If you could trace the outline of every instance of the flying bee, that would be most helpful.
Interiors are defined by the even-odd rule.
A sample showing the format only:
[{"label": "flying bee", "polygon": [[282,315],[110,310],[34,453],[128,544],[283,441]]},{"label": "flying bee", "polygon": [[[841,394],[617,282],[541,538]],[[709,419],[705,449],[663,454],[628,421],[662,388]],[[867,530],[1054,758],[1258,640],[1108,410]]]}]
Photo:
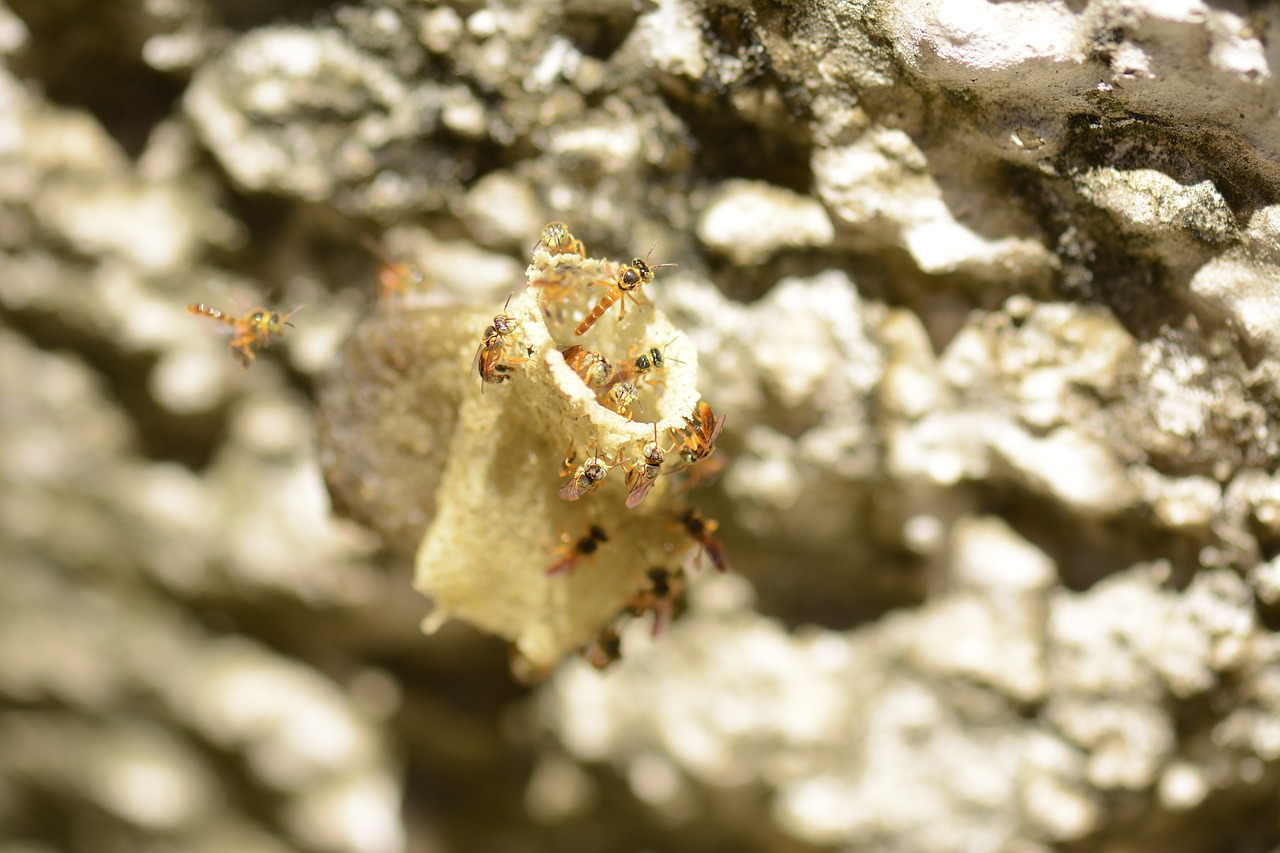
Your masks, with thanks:
[{"label": "flying bee", "polygon": [[630,509],[639,506],[652,488],[661,472],[661,467],[665,461],[666,453],[672,448],[664,449],[658,444],[657,425],[655,421],[653,441],[646,444],[642,450],[643,460],[637,463],[627,471],[626,483],[628,488],[626,507]]},{"label": "flying bee", "polygon": [[676,267],[675,263],[649,264],[646,259],[634,258],[630,265],[624,264],[619,268],[612,281],[593,281],[593,285],[604,286],[610,289],[576,328],[574,334],[581,337],[607,310],[615,301],[621,301],[619,319],[625,317],[627,295],[634,300],[639,289],[654,279],[654,270],[665,267]]},{"label": "flying bee", "polygon": [[598,632],[590,644],[580,650],[583,657],[597,670],[604,670],[621,659],[621,639],[617,628],[612,625],[607,625]]},{"label": "flying bee", "polygon": [[622,381],[610,385],[603,396],[603,402],[618,414],[631,419],[630,408],[639,395],[639,391],[633,383]]},{"label": "flying bee", "polygon": [[366,234],[361,234],[361,244],[383,263],[378,270],[379,286],[379,295],[381,299],[388,302],[415,290],[420,290],[426,285],[426,277],[417,265],[397,259],[393,256],[374,238]]},{"label": "flying bee", "polygon": [[724,414],[717,418],[709,405],[704,399],[700,399],[696,405],[692,417],[683,416],[688,428],[679,432],[681,440],[679,446],[683,458],[688,465],[692,465],[711,454],[715,442],[723,427],[726,418]]},{"label": "flying bee", "polygon": [[[616,467],[617,462],[610,464],[609,460],[597,455],[590,455],[573,473],[569,481],[559,491],[559,497],[565,500],[575,501],[599,487],[612,467]],[[566,476],[566,471],[571,465],[571,456],[573,452],[572,441],[561,472],[561,477]]]},{"label": "flying bee", "polygon": [[232,327],[236,335],[230,342],[230,347],[243,369],[247,369],[255,357],[255,346],[264,349],[268,347],[271,334],[283,336],[284,327],[294,325],[287,320],[304,307],[300,305],[287,313],[258,307],[239,317],[233,317],[213,307],[201,303],[188,305],[189,313],[205,315]]},{"label": "flying bee", "polygon": [[482,343],[475,358],[475,368],[484,383],[500,384],[509,380],[512,372],[507,363],[518,363],[530,360],[524,357],[506,357],[503,352],[506,343],[519,325],[519,321],[505,314],[511,298],[510,295],[503,307],[503,313],[493,318],[493,323],[484,330]]},{"label": "flying bee", "polygon": [[600,353],[588,350],[580,345],[573,345],[560,351],[566,363],[583,381],[590,388],[599,388],[608,384],[615,372],[613,367]]},{"label": "flying bee", "polygon": [[552,577],[569,575],[574,571],[579,561],[594,554],[603,543],[607,542],[609,537],[599,525],[592,525],[587,534],[571,544],[569,534],[565,532],[560,536],[565,545],[557,550],[557,558],[543,571],[546,576]]},{"label": "flying bee", "polygon": [[674,618],[676,598],[683,589],[683,573],[678,569],[674,572],[662,567],[650,568],[646,575],[650,585],[631,596],[627,606],[632,615],[639,616],[650,611],[654,614],[652,635],[657,636],[663,633]]},{"label": "flying bee", "polygon": [[679,521],[689,535],[700,545],[710,558],[716,569],[723,573],[728,571],[730,567],[723,546],[713,535],[719,525],[715,520],[704,518],[695,508],[690,508],[683,511],[678,517]]},{"label": "flying bee", "polygon": [[582,257],[586,255],[583,243],[574,237],[564,222],[557,221],[546,224],[542,231],[539,240],[531,250],[535,252],[540,245],[551,255],[570,254]]}]

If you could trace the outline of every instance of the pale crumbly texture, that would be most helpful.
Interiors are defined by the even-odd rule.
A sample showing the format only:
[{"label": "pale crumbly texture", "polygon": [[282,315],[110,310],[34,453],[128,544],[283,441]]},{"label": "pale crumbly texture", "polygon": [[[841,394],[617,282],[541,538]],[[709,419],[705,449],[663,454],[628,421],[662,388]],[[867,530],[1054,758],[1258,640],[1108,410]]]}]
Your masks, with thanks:
[{"label": "pale crumbly texture", "polygon": [[[997,851],[1275,849],[1280,742],[1280,557],[1280,299],[1280,157],[1275,9],[1258,4],[1116,0],[863,0],[781,4],[697,1],[361,2],[3,1],[0,20],[0,847],[16,850],[428,850],[689,847],[765,850]],[[412,589],[412,554],[424,535],[441,550],[440,612],[493,604],[510,621],[489,625],[544,661],[583,639],[587,623],[545,614],[606,613],[622,592],[587,570],[553,583],[538,565],[595,510],[617,527],[620,473],[573,507],[555,497],[567,437],[593,440],[596,420],[543,341],[508,385],[479,391],[470,367],[484,327],[510,293],[531,335],[539,325],[521,291],[540,227],[563,219],[596,257],[674,261],[645,292],[683,335],[673,345],[727,426],[719,444],[732,463],[696,503],[714,519],[736,572],[691,577],[688,610],[656,641],[642,619],[624,631],[621,663],[604,675],[570,662],[530,695],[510,687],[506,644],[453,620],[429,638],[418,630],[431,605]],[[232,311],[306,306],[245,372],[218,324],[186,312],[192,302]],[[426,285],[383,299],[362,234],[423,269]],[[617,542],[685,546],[656,490]],[[598,333],[649,334],[641,307],[621,325],[611,308]],[[513,574],[475,574],[502,547]]]},{"label": "pale crumbly texture", "polygon": [[[617,302],[582,337],[571,332],[582,312],[572,310],[570,300],[547,298],[536,283],[557,271],[561,277],[580,278],[572,299],[606,293],[588,281],[610,281],[607,263],[570,254],[554,256],[539,248],[528,271],[529,288],[506,302],[502,310],[519,324],[501,345],[503,364],[512,372],[503,384],[473,382],[463,397],[436,498],[436,513],[417,553],[415,587],[435,603],[427,625],[436,627],[455,616],[508,639],[535,668],[550,670],[567,654],[588,644],[647,583],[645,573],[656,566],[680,566],[693,544],[679,530],[675,502],[667,499],[669,477],[661,476],[640,506],[627,508],[626,467],[637,464],[656,427],[660,445],[672,445],[672,430],[686,430],[698,400],[696,352],[647,295],[629,296],[625,319]],[[609,409],[565,362],[560,350],[579,343],[607,355],[617,368],[654,345],[664,347],[667,360],[657,387],[642,386],[631,418]],[[571,446],[576,452],[569,476],[591,453],[615,465],[601,484],[575,501],[562,498],[562,468]],[[609,538],[567,576],[546,576],[566,546],[585,536],[594,524]],[[669,475],[681,464],[673,452],[664,471]]]}]

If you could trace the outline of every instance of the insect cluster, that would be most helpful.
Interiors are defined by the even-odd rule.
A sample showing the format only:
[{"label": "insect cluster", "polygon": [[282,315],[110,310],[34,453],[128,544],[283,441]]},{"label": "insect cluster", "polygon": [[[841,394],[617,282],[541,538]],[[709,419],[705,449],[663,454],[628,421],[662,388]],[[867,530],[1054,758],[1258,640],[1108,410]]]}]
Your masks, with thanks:
[{"label": "insect cluster", "polygon": [[[657,309],[646,290],[659,271],[676,265],[637,257],[624,264],[592,257],[563,223],[551,223],[533,248],[525,287],[509,295],[489,323],[477,322],[474,310],[461,305],[424,307],[411,297],[431,288],[421,272],[368,240],[365,246],[381,260],[376,318],[429,311],[413,327],[445,334],[430,372],[456,364],[460,380],[469,362],[473,383],[460,383],[446,415],[437,404],[398,413],[425,417],[420,439],[442,463],[432,505],[418,509],[427,526],[416,556],[415,585],[436,607],[425,628],[455,617],[511,639],[518,656],[537,672],[546,672],[575,649],[599,667],[618,658],[622,624],[637,618],[652,619],[652,633],[662,633],[677,614],[686,571],[707,562],[721,572],[730,567],[714,523],[688,504],[689,491],[716,475],[721,463],[714,449],[725,423],[696,388],[697,354],[689,340]],[[234,334],[230,351],[245,368],[288,324],[292,313],[259,308],[237,317],[199,303],[188,310],[220,321]],[[405,371],[413,362],[398,350],[386,354]]]},{"label": "insect cluster", "polygon": [[[190,313],[209,317],[226,325],[234,335],[229,344],[230,350],[243,369],[247,369],[255,359],[257,350],[268,348],[272,336],[283,336],[285,326],[292,326],[288,319],[304,307],[299,306],[287,312],[261,307],[252,309],[237,317],[204,303],[192,303],[186,308]],[[428,289],[430,285],[422,271],[415,265],[393,257],[376,239],[362,234],[361,243],[381,262],[378,274],[378,302],[388,308],[407,295]]]},{"label": "insect cluster", "polygon": [[[540,323],[546,327],[552,342],[539,356],[569,384],[584,407],[596,410],[595,417],[605,421],[604,428],[592,430],[580,419],[571,419],[562,433],[563,451],[556,481],[545,475],[545,489],[566,506],[577,504],[581,511],[556,515],[577,519],[577,529],[563,529],[542,570],[552,582],[584,572],[608,572],[610,552],[619,548],[613,532],[629,528],[627,514],[637,510],[662,523],[661,534],[648,533],[647,542],[626,545],[648,556],[641,586],[628,593],[620,608],[580,651],[595,665],[603,667],[617,658],[620,648],[618,629],[626,620],[652,613],[654,634],[661,633],[674,618],[684,570],[665,568],[681,540],[707,554],[716,570],[729,570],[724,550],[714,536],[715,524],[687,505],[684,494],[718,466],[711,457],[725,420],[701,397],[676,417],[662,419],[662,413],[676,404],[668,384],[670,367],[687,366],[691,348],[679,332],[652,337],[658,327],[643,287],[655,279],[655,271],[675,264],[650,264],[647,258],[616,265],[586,257],[586,249],[562,222],[547,225],[534,249],[529,281]],[[509,313],[511,298],[483,332],[473,367],[483,386],[521,381],[516,368],[534,360],[536,347],[518,335],[522,321]],[[607,317],[616,302],[616,320]]]}]

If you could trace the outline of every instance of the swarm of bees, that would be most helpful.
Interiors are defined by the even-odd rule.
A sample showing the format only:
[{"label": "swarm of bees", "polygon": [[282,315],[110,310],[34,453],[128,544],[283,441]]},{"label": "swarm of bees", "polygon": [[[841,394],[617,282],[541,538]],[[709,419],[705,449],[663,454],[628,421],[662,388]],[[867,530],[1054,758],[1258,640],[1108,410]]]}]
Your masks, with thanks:
[{"label": "swarm of bees", "polygon": [[256,308],[237,318],[204,303],[188,305],[189,313],[207,316],[231,327],[235,335],[229,345],[233,355],[237,358],[243,369],[247,369],[255,358],[256,349],[267,349],[272,335],[283,336],[285,326],[292,326],[288,319],[302,309],[301,305],[287,313],[263,308]]},{"label": "swarm of bees", "polygon": [[[682,495],[716,474],[722,465],[714,449],[726,419],[700,398],[679,425],[662,427],[654,416],[651,437],[638,430],[625,444],[603,450],[593,441],[580,448],[570,439],[560,470],[556,494],[550,501],[565,500],[584,516],[582,529],[562,532],[543,569],[544,577],[560,582],[578,572],[602,571],[601,560],[626,539],[625,531],[599,519],[602,502],[622,495],[620,513],[637,510],[661,520],[673,534],[696,546],[684,568],[701,566],[705,557],[718,572],[730,571],[725,549],[715,536],[718,524],[687,504]],[[587,256],[586,249],[563,222],[552,222],[545,227],[533,249],[539,277],[535,282],[539,306],[549,319],[556,316],[561,336],[587,339],[558,348],[559,355],[602,407],[630,421],[652,415],[648,396],[665,388],[669,364],[684,364],[667,351],[676,340],[646,341],[626,351],[606,355],[611,328],[597,325],[615,303],[618,326],[627,322],[628,303],[646,305],[645,285],[654,282],[655,271],[677,265],[649,261],[657,242],[645,256],[617,266]],[[621,656],[621,629],[630,621],[652,615],[652,634],[663,634],[679,612],[685,582],[684,569],[653,565],[622,608],[581,652],[594,666],[605,668]],[[514,367],[532,360],[535,351],[522,331],[521,310],[509,313],[513,293],[481,333],[471,369],[483,392],[488,385],[514,385],[522,375]],[[233,333],[229,349],[245,369],[288,325],[300,306],[289,313],[260,307],[236,317],[203,303],[188,305],[188,311],[220,321]],[[388,308],[427,285],[419,268],[395,259],[374,239],[364,238],[365,247],[382,261],[378,276],[380,304]],[[623,468],[624,488],[604,487],[617,468]],[[674,474],[678,485],[671,489],[656,488]],[[663,543],[664,554],[676,551],[670,541]]]},{"label": "swarm of bees", "polygon": [[[559,468],[558,499],[582,504],[585,529],[562,532],[543,571],[546,578],[561,579],[582,571],[599,571],[612,546],[609,524],[598,521],[602,490],[617,467],[624,469],[626,510],[635,510],[650,499],[662,476],[680,475],[687,489],[701,470],[717,470],[713,452],[726,418],[715,414],[707,400],[700,400],[683,418],[684,427],[662,429],[655,420],[651,436],[603,453],[598,446],[580,447],[570,440]],[[629,302],[646,299],[641,290],[654,280],[656,271],[676,264],[650,262],[649,255],[618,266],[588,259],[585,247],[561,221],[547,224],[533,248],[538,277],[535,281],[540,306],[548,319],[556,318],[563,335],[579,338],[589,333],[616,302],[618,323],[626,323]],[[601,406],[629,419],[646,404],[644,395],[664,386],[669,365],[684,363],[667,352],[674,340],[639,345],[615,358],[586,340],[559,347],[559,355]],[[646,572],[644,586],[634,592],[624,607],[580,653],[595,666],[604,668],[621,657],[620,630],[628,621],[651,615],[654,635],[663,633],[675,617],[684,584],[684,571],[657,566]],[[518,341],[519,321],[508,316],[506,306],[483,333],[474,369],[484,384],[504,384],[516,377],[512,367],[531,355]],[[706,557],[717,572],[730,570],[724,548],[715,537],[716,523],[681,501],[676,507],[658,506],[656,514],[667,519],[668,530],[697,546],[696,566]],[[540,248],[551,257],[538,260]],[[605,288],[597,300],[595,288]]]}]

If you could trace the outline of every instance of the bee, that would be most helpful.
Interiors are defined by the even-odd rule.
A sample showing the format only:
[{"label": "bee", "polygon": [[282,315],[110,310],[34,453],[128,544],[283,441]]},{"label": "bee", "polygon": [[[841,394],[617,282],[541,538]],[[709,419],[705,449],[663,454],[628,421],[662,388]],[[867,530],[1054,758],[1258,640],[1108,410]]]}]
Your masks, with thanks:
[{"label": "bee", "polygon": [[730,567],[726,554],[720,542],[712,535],[718,527],[718,521],[704,518],[694,507],[685,510],[678,516],[678,520],[685,530],[703,549],[710,558],[713,564],[718,571],[723,573],[728,571]]},{"label": "bee", "polygon": [[632,467],[627,471],[626,483],[628,488],[626,507],[630,509],[639,506],[652,488],[659,475],[669,449],[662,448],[658,443],[657,424],[654,422],[654,440],[642,448],[643,460]]},{"label": "bee", "polygon": [[677,359],[666,356],[665,351],[674,338],[661,348],[652,346],[634,358],[628,358],[628,362],[618,369],[615,374],[615,381],[631,381],[637,377],[641,377],[650,384],[656,384],[652,376],[652,372],[664,369],[668,360],[677,363],[682,363]]},{"label": "bee", "polygon": [[301,310],[303,306],[299,306],[291,311],[283,313],[263,308],[256,308],[240,317],[233,317],[215,308],[202,303],[189,305],[187,310],[193,314],[203,314],[232,327],[236,335],[230,343],[230,347],[243,369],[247,369],[255,357],[254,347],[257,346],[264,349],[268,347],[271,335],[283,335],[283,327],[294,325],[288,322],[289,317]]},{"label": "bee", "polygon": [[500,384],[509,380],[512,371],[505,362],[518,363],[530,360],[523,357],[504,357],[503,350],[506,342],[519,325],[519,321],[505,314],[511,298],[510,295],[503,307],[503,313],[494,317],[492,324],[485,329],[482,342],[475,359],[475,368],[482,380],[487,383]]},{"label": "bee", "polygon": [[723,427],[726,418],[723,414],[717,418],[709,405],[704,399],[700,399],[695,407],[692,418],[686,415],[684,419],[687,425],[687,429],[679,433],[681,440],[679,446],[683,458],[688,465],[692,465],[711,454],[715,442]]},{"label": "bee", "polygon": [[639,390],[632,382],[615,382],[606,389],[601,400],[602,404],[609,406],[613,411],[629,420],[631,419],[630,407],[639,396]]},{"label": "bee", "polygon": [[564,576],[571,574],[575,569],[579,560],[592,555],[599,549],[600,545],[608,541],[608,536],[603,529],[596,525],[592,525],[587,534],[571,544],[568,532],[561,535],[565,545],[557,550],[557,559],[544,570],[544,574],[549,577]]},{"label": "bee", "polygon": [[[575,501],[599,487],[612,467],[616,467],[617,462],[610,464],[609,460],[593,454],[574,470],[570,479],[559,491],[559,497],[565,500]],[[567,476],[575,457],[572,441],[561,469],[561,477]]]},{"label": "bee", "polygon": [[532,249],[535,253],[539,246],[544,247],[550,255],[571,254],[582,257],[586,256],[584,245],[572,235],[565,223],[557,221],[546,224],[542,231],[539,240]]},{"label": "bee", "polygon": [[589,645],[581,649],[582,656],[597,670],[604,670],[621,659],[621,640],[618,629],[612,625],[607,625],[598,632]]},{"label": "bee", "polygon": [[413,290],[423,289],[427,279],[421,269],[414,264],[396,259],[375,239],[365,234],[361,234],[361,243],[376,257],[383,262],[378,271],[379,285],[379,295],[381,299],[388,302]]},{"label": "bee", "polygon": [[663,633],[670,624],[675,614],[675,601],[683,587],[683,573],[678,569],[674,572],[662,567],[650,568],[647,574],[650,586],[634,594],[629,601],[628,608],[633,616],[640,616],[651,610],[655,616],[651,635],[657,636]]},{"label": "bee", "polygon": [[602,280],[592,282],[593,285],[609,287],[610,289],[576,328],[574,334],[581,337],[600,318],[615,301],[621,300],[619,318],[625,317],[626,299],[629,293],[635,299],[635,293],[645,284],[654,279],[654,270],[665,267],[676,267],[675,263],[650,264],[646,261],[636,257],[629,265],[622,265],[611,282]]},{"label": "bee", "polygon": [[686,465],[681,469],[690,471],[685,480],[678,489],[677,494],[685,494],[697,488],[714,483],[727,465],[724,454],[719,451],[713,451],[710,456],[704,458],[695,465]]},{"label": "bee", "polygon": [[574,345],[560,351],[566,363],[584,382],[588,387],[593,388],[603,387],[609,383],[615,372],[612,366],[600,353],[588,350],[580,345]]}]

